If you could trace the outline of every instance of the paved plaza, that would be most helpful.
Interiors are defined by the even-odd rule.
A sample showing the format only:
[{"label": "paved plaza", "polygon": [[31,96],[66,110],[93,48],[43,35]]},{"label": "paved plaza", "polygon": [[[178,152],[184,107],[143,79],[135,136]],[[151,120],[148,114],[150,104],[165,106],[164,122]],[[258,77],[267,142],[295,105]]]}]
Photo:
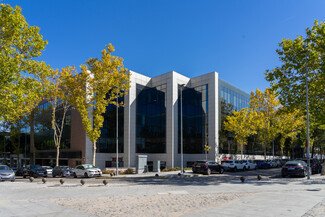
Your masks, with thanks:
[{"label": "paved plaza", "polygon": [[[7,182],[0,183],[1,198],[0,203],[0,216],[128,216],[263,216],[325,216],[325,176],[313,175],[310,181],[305,178],[279,178],[280,169],[270,169],[232,173],[216,174],[209,176],[193,176],[192,172],[187,172],[185,176],[178,176],[177,172],[171,173],[160,173],[159,177],[150,174],[114,177],[114,178],[107,177],[108,183],[105,187],[102,179],[84,179],[86,183],[82,186],[79,179],[65,178],[63,186],[59,182],[59,178],[48,178],[46,184],[43,184],[40,178],[35,179],[32,183],[27,179],[18,178],[15,183]],[[257,181],[256,174],[262,174],[262,180]],[[240,180],[241,176],[247,178],[243,184]]]}]

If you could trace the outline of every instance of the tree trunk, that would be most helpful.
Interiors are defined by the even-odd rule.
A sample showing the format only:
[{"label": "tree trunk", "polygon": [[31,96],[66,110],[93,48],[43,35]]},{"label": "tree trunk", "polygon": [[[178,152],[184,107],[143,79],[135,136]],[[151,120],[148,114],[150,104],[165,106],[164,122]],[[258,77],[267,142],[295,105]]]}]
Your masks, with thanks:
[{"label": "tree trunk", "polygon": [[57,146],[56,160],[56,166],[59,166],[59,158],[60,148],[61,147]]},{"label": "tree trunk", "polygon": [[241,144],[241,160],[243,160],[243,144]]},{"label": "tree trunk", "polygon": [[323,157],[322,150],[322,146],[320,146],[320,159],[322,163]]},{"label": "tree trunk", "polygon": [[264,143],[264,160],[266,160],[266,143]]},{"label": "tree trunk", "polygon": [[33,155],[32,160],[32,164],[35,165],[35,151],[34,136],[34,111],[32,111],[30,115],[30,151]]},{"label": "tree trunk", "polygon": [[94,140],[93,145],[93,157],[92,162],[93,166],[95,166],[96,158],[95,160],[96,156],[96,143]]}]

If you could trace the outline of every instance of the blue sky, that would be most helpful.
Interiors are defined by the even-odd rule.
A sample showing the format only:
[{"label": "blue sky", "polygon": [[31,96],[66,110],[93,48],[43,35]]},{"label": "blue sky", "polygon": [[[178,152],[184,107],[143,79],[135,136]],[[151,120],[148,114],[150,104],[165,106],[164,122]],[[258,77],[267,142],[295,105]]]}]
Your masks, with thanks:
[{"label": "blue sky", "polygon": [[23,14],[29,24],[39,26],[44,39],[48,40],[48,45],[40,59],[45,61],[54,68],[60,68],[70,65],[78,66],[91,57],[100,57],[100,53],[107,43],[112,43],[116,50],[115,55],[122,57],[127,68],[140,73],[153,77],[173,70],[189,77],[193,77],[214,71],[219,72],[219,77],[247,92],[257,89],[265,89],[268,85],[264,78],[265,69],[272,69],[280,64],[275,51],[282,38],[289,38],[294,39],[298,34],[304,36],[305,29],[312,26],[316,18],[320,21],[325,21],[325,1],[279,0],[271,0],[205,1],[177,0],[170,1],[162,0],[149,0],[145,1],[137,0],[103,0],[83,1],[85,0],[53,1],[36,0],[15,1],[3,0],[2,3],[21,6]]}]

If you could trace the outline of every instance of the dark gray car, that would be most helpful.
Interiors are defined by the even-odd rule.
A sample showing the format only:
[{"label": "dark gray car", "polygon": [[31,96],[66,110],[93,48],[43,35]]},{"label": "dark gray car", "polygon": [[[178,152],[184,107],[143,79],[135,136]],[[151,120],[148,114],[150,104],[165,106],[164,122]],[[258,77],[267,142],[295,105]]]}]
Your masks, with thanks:
[{"label": "dark gray car", "polygon": [[60,176],[61,177],[71,176],[73,173],[72,168],[71,168],[67,166],[56,166],[55,168],[54,166],[52,173],[52,177]]}]

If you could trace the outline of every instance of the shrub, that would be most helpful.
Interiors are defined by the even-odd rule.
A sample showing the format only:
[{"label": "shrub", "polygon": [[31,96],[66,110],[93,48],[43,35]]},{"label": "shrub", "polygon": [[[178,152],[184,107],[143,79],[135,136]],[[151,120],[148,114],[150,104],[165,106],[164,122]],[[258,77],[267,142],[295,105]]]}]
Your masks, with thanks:
[{"label": "shrub", "polygon": [[177,171],[181,169],[180,167],[173,167],[175,168],[171,168],[167,169],[169,168],[165,168],[161,171],[164,172]]},{"label": "shrub", "polygon": [[135,173],[133,169],[131,168],[129,168],[123,171],[119,171],[119,174],[134,174]]},{"label": "shrub", "polygon": [[[135,174],[135,173],[134,169],[130,168],[129,168],[125,170],[123,169],[119,170],[119,172],[117,173],[122,174]],[[115,174],[116,172],[116,170],[103,170],[102,173],[105,174]]]}]

